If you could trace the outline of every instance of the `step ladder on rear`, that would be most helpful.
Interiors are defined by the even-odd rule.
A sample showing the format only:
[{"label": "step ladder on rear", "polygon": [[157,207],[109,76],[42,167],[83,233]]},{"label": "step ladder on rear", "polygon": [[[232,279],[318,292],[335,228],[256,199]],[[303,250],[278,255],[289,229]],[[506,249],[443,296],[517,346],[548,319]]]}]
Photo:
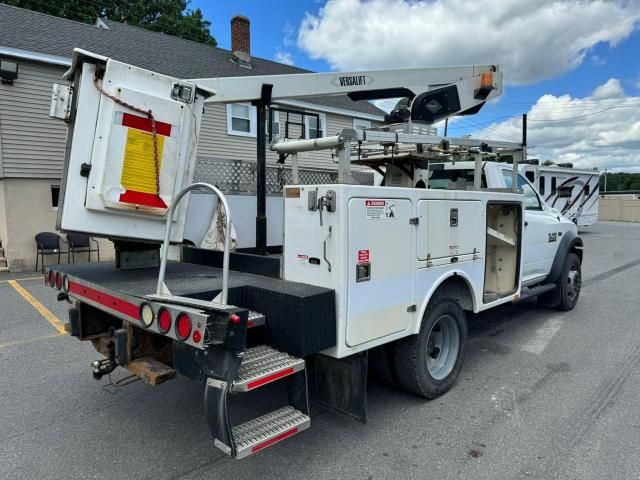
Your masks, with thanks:
[{"label": "step ladder on rear", "polygon": [[[221,372],[226,372],[220,378],[208,377],[205,388],[205,414],[216,446],[228,455],[237,458],[243,458],[271,446],[308,428],[310,423],[305,361],[265,345],[246,349],[238,366],[238,355],[233,354],[230,349],[220,353]],[[224,239],[222,282],[221,293],[209,303],[223,308],[227,306],[228,292],[231,215],[226,197],[217,187],[206,183],[195,183],[186,187],[176,196],[169,209],[166,220],[165,236],[161,252],[161,258],[156,293],[150,298],[201,305],[198,300],[172,295],[164,281],[174,212],[181,199],[192,190],[205,189],[217,195],[223,205],[226,219]],[[288,405],[236,426],[231,424],[228,408],[228,395],[250,392],[276,381],[286,381],[288,390]],[[259,312],[249,311],[246,328],[265,326],[265,316]],[[215,354],[213,350],[205,353]],[[233,381],[227,379],[235,377]]]},{"label": "step ladder on rear", "polygon": [[[208,379],[205,392],[205,400],[207,420],[213,434],[215,445],[228,455],[240,459],[262,450],[296,434],[308,428],[310,423],[305,363],[303,359],[294,357],[265,345],[246,349],[236,380],[230,383],[213,378]],[[236,393],[244,393],[253,391],[271,383],[282,380],[288,382],[288,405],[236,426],[231,426],[228,410],[228,395]]]}]

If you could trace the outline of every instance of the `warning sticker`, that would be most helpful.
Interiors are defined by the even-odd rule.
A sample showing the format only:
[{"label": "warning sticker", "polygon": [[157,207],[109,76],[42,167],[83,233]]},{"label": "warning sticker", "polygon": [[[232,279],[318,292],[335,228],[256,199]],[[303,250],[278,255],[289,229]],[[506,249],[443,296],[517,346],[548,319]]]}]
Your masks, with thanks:
[{"label": "warning sticker", "polygon": [[395,205],[392,201],[380,199],[366,199],[365,204],[366,218],[370,220],[385,219],[396,219]]},{"label": "warning sticker", "polygon": [[[156,194],[156,187],[154,145],[153,134],[131,128],[128,129],[121,180],[122,186],[127,190],[138,192]],[[158,158],[162,160],[162,154],[164,143],[164,137],[159,135],[157,137]]]},{"label": "warning sticker", "polygon": [[297,257],[297,262],[300,264],[306,264],[308,261],[308,255],[302,254],[298,254]]},{"label": "warning sticker", "polygon": [[358,263],[365,263],[370,261],[370,254],[368,249],[366,250],[358,250]]}]

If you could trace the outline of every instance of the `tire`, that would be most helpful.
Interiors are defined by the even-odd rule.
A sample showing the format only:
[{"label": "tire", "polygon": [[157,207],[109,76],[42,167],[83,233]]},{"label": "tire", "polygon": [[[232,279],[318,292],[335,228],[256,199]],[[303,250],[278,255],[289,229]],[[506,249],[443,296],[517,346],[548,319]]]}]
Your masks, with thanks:
[{"label": "tire", "polygon": [[432,399],[445,393],[452,388],[462,368],[467,340],[467,326],[464,312],[460,306],[454,299],[441,297],[433,297],[430,302],[424,314],[420,331],[417,335],[413,335],[397,342],[394,351],[396,377],[400,385],[406,390],[417,395]]},{"label": "tire", "polygon": [[579,298],[582,280],[581,279],[581,264],[580,259],[576,253],[569,253],[566,257],[562,272],[557,289],[558,291],[559,302],[556,307],[560,310],[565,311],[569,311],[573,309],[577,303]]}]

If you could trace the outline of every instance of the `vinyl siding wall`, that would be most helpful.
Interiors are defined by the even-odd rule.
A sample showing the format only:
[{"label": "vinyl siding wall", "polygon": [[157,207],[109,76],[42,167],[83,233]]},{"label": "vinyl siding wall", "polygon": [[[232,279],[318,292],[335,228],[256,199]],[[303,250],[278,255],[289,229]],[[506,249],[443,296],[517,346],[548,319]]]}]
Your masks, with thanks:
[{"label": "vinyl siding wall", "polygon": [[49,118],[49,108],[53,83],[65,83],[61,78],[65,68],[18,60],[19,69],[18,78],[13,85],[0,85],[0,139],[1,165],[0,174],[6,178],[44,178],[57,179],[61,177],[65,146],[66,126],[61,120]]},{"label": "vinyl siding wall", "polygon": [[[256,138],[252,137],[236,136],[227,134],[227,122],[226,105],[210,104],[205,107],[205,112],[198,142],[198,156],[219,160],[233,160],[256,161]],[[332,170],[336,170],[337,166],[331,157],[331,151],[326,150],[314,152],[304,152],[299,155],[299,167]],[[335,135],[345,128],[353,128],[353,118],[334,114],[326,113],[326,131],[323,136]],[[299,126],[290,125],[289,138],[300,138],[304,132]],[[267,164],[274,164],[277,160],[278,156],[267,148]],[[279,111],[281,135],[284,135],[286,114]],[[290,122],[303,123],[300,115],[290,115]]]},{"label": "vinyl siding wall", "polygon": [[[0,177],[42,178],[59,179],[62,173],[66,133],[66,126],[62,121],[48,117],[52,87],[53,83],[65,83],[61,78],[65,68],[19,60],[19,78],[11,85],[0,85]],[[206,105],[198,146],[198,155],[211,159],[256,161],[256,138],[228,135],[226,106],[217,104]],[[329,151],[300,153],[299,159],[300,167],[335,170],[336,166]],[[326,135],[334,135],[344,128],[353,128],[353,117],[326,113]],[[289,138],[300,138],[304,133],[299,126],[290,126]],[[267,160],[271,165],[277,161],[277,155],[267,149]],[[280,113],[281,130],[284,135],[286,113]],[[290,115],[290,121],[302,122],[301,115]]]}]

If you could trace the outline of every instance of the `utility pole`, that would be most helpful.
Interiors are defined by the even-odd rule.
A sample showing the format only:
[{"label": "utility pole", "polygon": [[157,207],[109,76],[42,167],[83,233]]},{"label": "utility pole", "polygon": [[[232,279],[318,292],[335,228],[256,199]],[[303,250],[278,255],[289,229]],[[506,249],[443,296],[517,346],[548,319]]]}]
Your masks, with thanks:
[{"label": "utility pole", "polygon": [[604,170],[604,192],[608,191],[607,190],[607,173],[608,169],[606,167]]}]

